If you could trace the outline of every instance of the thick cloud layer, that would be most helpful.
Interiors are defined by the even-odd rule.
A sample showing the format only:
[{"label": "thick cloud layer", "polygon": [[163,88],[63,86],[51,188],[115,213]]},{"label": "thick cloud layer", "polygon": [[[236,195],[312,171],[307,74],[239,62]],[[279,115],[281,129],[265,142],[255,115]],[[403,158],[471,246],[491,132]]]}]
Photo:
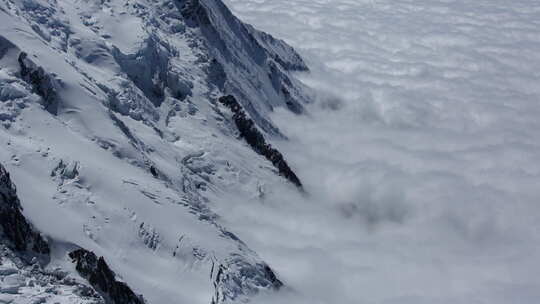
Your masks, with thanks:
[{"label": "thick cloud layer", "polygon": [[456,0],[227,0],[231,7],[243,20],[286,40],[302,53],[313,69],[311,74],[298,76],[318,92],[316,102],[308,107],[309,115],[304,117],[278,110],[273,120],[291,140],[277,144],[305,183],[308,195],[301,195],[277,185],[265,185],[263,199],[230,198],[225,217],[246,240],[274,267],[291,290],[268,300],[272,303],[536,303],[540,300],[540,277],[536,274],[540,264],[540,33],[540,2],[531,0]]}]

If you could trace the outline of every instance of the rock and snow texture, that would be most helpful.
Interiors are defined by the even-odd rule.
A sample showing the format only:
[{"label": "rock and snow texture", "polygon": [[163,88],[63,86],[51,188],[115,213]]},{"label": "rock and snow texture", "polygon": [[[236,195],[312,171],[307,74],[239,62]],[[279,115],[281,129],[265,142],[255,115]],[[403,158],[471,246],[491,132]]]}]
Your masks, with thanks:
[{"label": "rock and snow texture", "polygon": [[77,304],[105,304],[103,298],[81,280],[77,278],[70,276],[68,272],[58,269],[43,270],[37,264],[29,265],[22,260],[14,253],[8,249],[4,245],[0,245],[0,303],[13,304],[31,304],[35,303],[52,304],[56,303]]},{"label": "rock and snow texture", "polygon": [[269,144],[267,142],[263,135],[257,128],[253,120],[249,118],[234,96],[230,95],[219,98],[219,102],[227,106],[233,113],[232,118],[240,134],[253,149],[255,151],[270,161],[278,170],[279,174],[287,179],[300,189],[303,187],[300,180],[285,161],[283,155]]},{"label": "rock and snow texture", "polygon": [[37,254],[49,254],[50,250],[49,246],[40,234],[27,220],[22,213],[22,208],[16,192],[16,188],[11,179],[9,174],[0,163],[0,236],[7,245],[18,251],[31,251]]},{"label": "rock and snow texture", "polygon": [[93,288],[103,294],[106,299],[112,303],[119,304],[144,304],[144,298],[140,295],[136,295],[126,283],[117,280],[116,274],[112,271],[103,257],[97,257],[93,252],[83,249],[78,249],[69,253],[69,256],[76,265],[77,272],[91,284]]},{"label": "rock and snow texture", "polygon": [[[126,293],[127,301],[135,303],[140,293],[147,303],[222,303],[245,302],[260,293],[271,293],[281,288],[283,283],[266,262],[233,232],[215,210],[224,208],[222,198],[233,194],[240,199],[265,197],[265,184],[277,184],[290,191],[298,191],[293,183],[279,175],[279,167],[254,151],[230,118],[230,109],[218,102],[219,97],[231,94],[237,98],[257,130],[270,141],[284,138],[268,117],[275,108],[282,107],[298,115],[308,100],[308,90],[289,73],[307,70],[307,66],[290,46],[241,22],[218,0],[182,1],[131,1],[8,0],[0,2],[0,158],[17,187],[25,218],[50,241],[50,261],[42,272],[60,269],[86,284],[90,283],[105,300],[114,302],[113,295],[126,283],[136,296]],[[103,257],[110,275],[103,279],[117,287],[108,290],[93,281],[92,276],[76,268],[68,254],[78,248],[83,248],[96,257]],[[37,301],[33,290],[28,292],[29,301]],[[68,289],[67,298],[76,293],[75,289]],[[97,262],[95,269],[106,269]],[[24,273],[27,266],[16,268]]]},{"label": "rock and snow texture", "polygon": [[21,205],[16,188],[11,179],[9,172],[0,163],[0,302],[9,304],[38,303],[89,303],[99,304],[104,303],[101,297],[91,288],[59,268],[43,269],[42,264],[48,263],[50,259],[50,248],[48,243],[23,214]]}]

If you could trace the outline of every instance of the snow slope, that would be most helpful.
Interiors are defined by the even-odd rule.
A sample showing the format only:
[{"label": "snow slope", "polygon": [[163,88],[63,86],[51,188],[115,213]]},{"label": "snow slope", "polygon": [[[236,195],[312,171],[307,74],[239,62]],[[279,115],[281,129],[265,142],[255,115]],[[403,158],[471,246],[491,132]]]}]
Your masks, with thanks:
[{"label": "snow slope", "polygon": [[[223,193],[240,193],[242,197],[261,196],[265,182],[280,184],[291,191],[299,191],[281,176],[271,163],[251,149],[238,133],[228,108],[217,102],[218,97],[232,93],[269,141],[281,135],[268,119],[274,107],[284,107],[299,113],[307,100],[304,87],[290,76],[289,71],[307,69],[299,55],[285,43],[242,23],[218,0],[184,1],[88,1],[7,0],[0,2],[0,159],[11,174],[27,218],[48,238],[52,251],[48,269],[60,268],[74,276],[78,275],[67,253],[80,247],[104,257],[116,275],[149,303],[217,303],[243,302],[260,292],[273,292],[283,284],[264,261],[229,229],[213,210]],[[24,295],[16,301],[26,301]]]}]

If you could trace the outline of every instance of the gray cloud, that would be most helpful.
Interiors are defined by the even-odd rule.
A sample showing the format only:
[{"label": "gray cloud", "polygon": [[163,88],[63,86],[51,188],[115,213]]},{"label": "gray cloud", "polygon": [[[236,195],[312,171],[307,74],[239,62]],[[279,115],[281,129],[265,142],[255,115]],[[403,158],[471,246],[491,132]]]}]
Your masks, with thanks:
[{"label": "gray cloud", "polygon": [[264,303],[536,303],[540,297],[540,280],[529,270],[538,268],[540,259],[539,187],[540,183],[540,101],[539,70],[540,5],[534,1],[452,1],[328,0],[324,1],[246,0],[228,0],[234,9],[244,20],[285,39],[302,52],[313,68],[312,74],[297,76],[318,92],[316,102],[308,107],[309,115],[299,117],[278,109],[272,119],[291,140],[276,143],[304,181],[309,195],[304,197],[277,183],[265,185],[267,192],[264,202],[235,199],[225,216],[242,235],[277,271],[292,290],[260,300]]}]

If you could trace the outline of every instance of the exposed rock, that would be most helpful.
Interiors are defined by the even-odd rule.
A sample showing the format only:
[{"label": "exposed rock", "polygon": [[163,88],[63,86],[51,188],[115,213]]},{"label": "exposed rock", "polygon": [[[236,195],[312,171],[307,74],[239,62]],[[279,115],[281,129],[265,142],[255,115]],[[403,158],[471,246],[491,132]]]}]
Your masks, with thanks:
[{"label": "exposed rock", "polygon": [[264,156],[277,168],[280,174],[298,187],[302,189],[302,183],[296,175],[288,165],[283,156],[280,152],[267,143],[263,135],[257,128],[254,123],[246,114],[234,96],[229,95],[219,98],[219,101],[230,109],[233,113],[233,119],[240,133],[241,137],[245,139],[248,144],[259,154]]},{"label": "exposed rock", "polygon": [[26,262],[20,258],[20,253],[14,252],[0,242],[0,304],[45,303],[82,304],[103,304],[105,303],[101,296],[90,287],[73,278],[66,272],[58,268],[45,270],[39,265]]},{"label": "exposed rock", "polygon": [[150,166],[150,171],[152,175],[152,176],[156,178],[159,177],[159,174],[157,170],[154,166]]},{"label": "exposed rock", "polygon": [[111,303],[118,304],[143,304],[145,303],[141,296],[135,294],[126,283],[117,280],[114,272],[108,266],[103,257],[97,257],[93,252],[83,249],[77,249],[69,254],[75,264],[76,262],[76,269],[83,278],[87,279],[94,289],[102,293],[105,298]]},{"label": "exposed rock", "polygon": [[17,196],[16,189],[10,178],[9,174],[0,163],[0,231],[7,239],[7,244],[15,250],[20,251],[32,251],[38,254],[49,254],[50,250],[48,244],[26,219],[22,213],[22,208],[19,200]]},{"label": "exposed rock", "polygon": [[[91,288],[72,279],[61,269],[44,270],[40,264],[35,262],[41,260],[34,257],[49,257],[50,251],[49,245],[27,220],[22,213],[22,208],[18,199],[15,186],[12,182],[9,174],[0,163],[0,303],[51,303],[104,304],[103,299]],[[124,303],[142,303],[140,302],[120,302]]]},{"label": "exposed rock", "polygon": [[25,52],[21,52],[18,58],[18,60],[20,67],[21,78],[33,87],[34,92],[43,98],[43,105],[48,112],[55,115],[58,113],[59,101],[59,97],[57,91],[57,86],[55,79],[50,75],[46,73],[42,67],[39,67],[30,60]]}]

